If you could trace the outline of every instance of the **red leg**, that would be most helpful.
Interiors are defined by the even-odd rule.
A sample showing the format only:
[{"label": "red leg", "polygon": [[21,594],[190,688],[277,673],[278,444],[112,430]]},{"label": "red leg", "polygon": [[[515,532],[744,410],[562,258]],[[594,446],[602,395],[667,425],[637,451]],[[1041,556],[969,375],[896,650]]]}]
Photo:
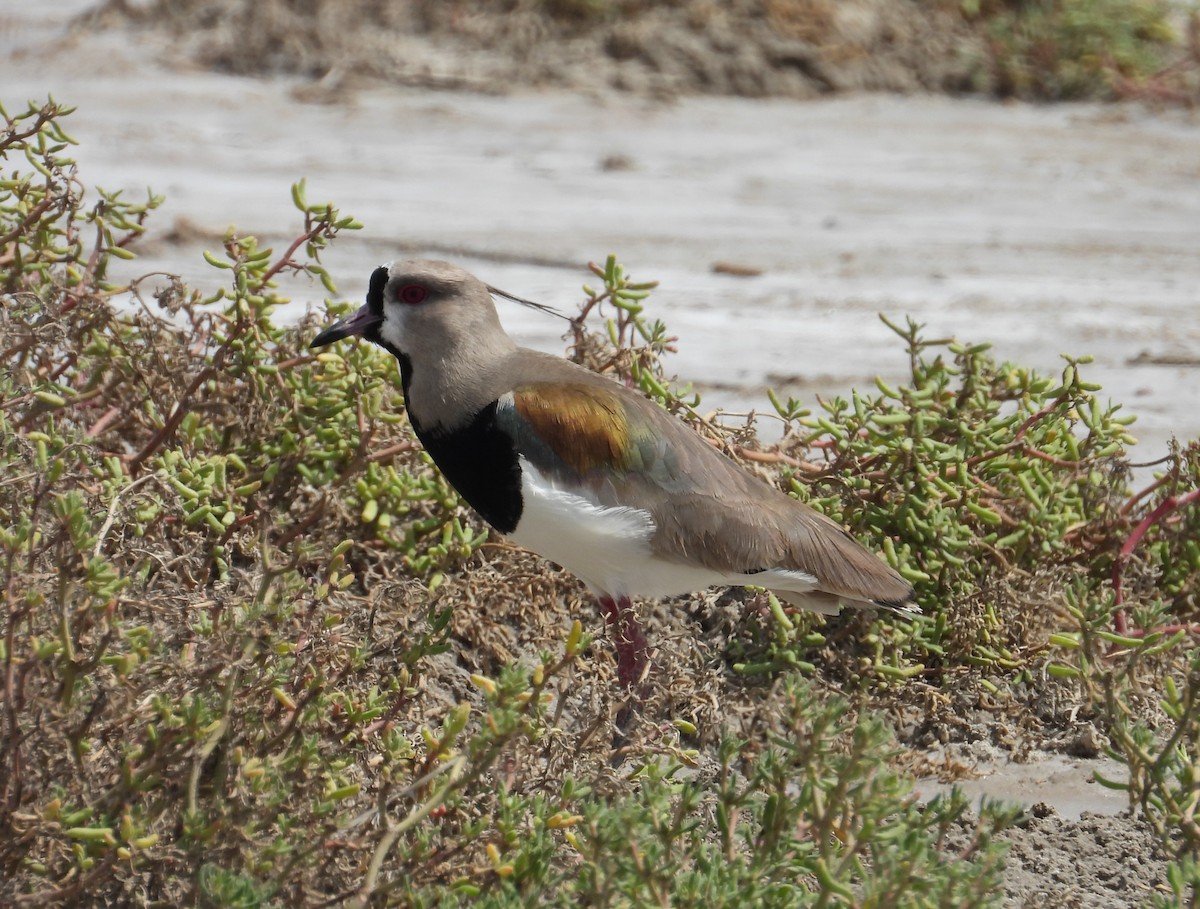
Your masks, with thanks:
[{"label": "red leg", "polygon": [[623,597],[615,599],[605,595],[598,598],[603,613],[616,647],[618,680],[626,689],[632,689],[642,681],[648,664],[648,645],[629,597]]}]

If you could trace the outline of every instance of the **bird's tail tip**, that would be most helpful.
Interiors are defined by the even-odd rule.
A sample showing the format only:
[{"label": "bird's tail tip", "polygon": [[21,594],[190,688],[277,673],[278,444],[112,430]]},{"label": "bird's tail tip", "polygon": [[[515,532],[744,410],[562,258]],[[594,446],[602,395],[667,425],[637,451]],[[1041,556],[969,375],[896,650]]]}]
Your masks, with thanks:
[{"label": "bird's tail tip", "polygon": [[871,602],[879,608],[903,615],[922,615],[923,611],[915,600],[915,593],[910,586],[906,596],[899,598],[875,599]]}]

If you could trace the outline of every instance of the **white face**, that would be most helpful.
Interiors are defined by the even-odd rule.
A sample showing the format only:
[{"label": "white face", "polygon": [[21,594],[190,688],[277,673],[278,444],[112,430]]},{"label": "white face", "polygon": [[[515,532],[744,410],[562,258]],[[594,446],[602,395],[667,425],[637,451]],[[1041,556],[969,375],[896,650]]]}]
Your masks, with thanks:
[{"label": "white face", "polygon": [[407,345],[411,341],[410,332],[407,328],[408,318],[412,307],[389,300],[384,304],[384,319],[379,328],[379,334],[381,339],[398,350],[406,350]]},{"label": "white face", "polygon": [[410,356],[413,349],[444,345],[446,329],[454,320],[451,315],[455,307],[456,294],[438,275],[423,272],[404,262],[386,265],[388,278],[380,290],[383,318],[377,329],[380,341]]},{"label": "white face", "polygon": [[451,426],[472,418],[496,397],[496,376],[516,347],[501,326],[487,286],[459,268],[443,263],[419,261],[393,263],[378,280],[373,278],[367,304],[384,316],[376,325],[373,340],[402,355],[409,370],[407,405],[411,414],[425,426]]},{"label": "white face", "polygon": [[428,267],[426,263],[399,262],[390,265],[386,282],[378,291],[381,298],[383,318],[377,329],[381,341],[417,361],[458,362],[469,369],[472,362],[481,363],[501,352],[511,350],[513,345],[500,324],[494,303],[486,285],[460,269],[440,263],[441,267]]}]

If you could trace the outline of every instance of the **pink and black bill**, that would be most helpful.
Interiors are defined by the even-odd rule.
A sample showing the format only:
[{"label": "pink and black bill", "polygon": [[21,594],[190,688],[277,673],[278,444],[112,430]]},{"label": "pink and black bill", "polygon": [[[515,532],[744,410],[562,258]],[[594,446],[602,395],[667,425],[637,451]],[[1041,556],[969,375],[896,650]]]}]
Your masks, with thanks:
[{"label": "pink and black bill", "polygon": [[383,320],[383,294],[388,278],[388,269],[381,265],[371,275],[365,304],[353,313],[335,322],[320,332],[310,343],[310,348],[318,348],[349,337],[358,336],[378,343],[378,326]]}]

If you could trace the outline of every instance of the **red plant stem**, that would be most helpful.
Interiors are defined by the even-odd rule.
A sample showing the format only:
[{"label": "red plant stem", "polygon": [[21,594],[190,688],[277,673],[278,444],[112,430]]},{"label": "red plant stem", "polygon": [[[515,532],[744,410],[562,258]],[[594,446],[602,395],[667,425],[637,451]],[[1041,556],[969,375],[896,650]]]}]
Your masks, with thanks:
[{"label": "red plant stem", "polygon": [[55,202],[54,197],[47,196],[30,210],[21,221],[11,231],[0,238],[0,248],[5,248],[25,234],[26,230],[38,220]]},{"label": "red plant stem", "polygon": [[[1132,553],[1151,527],[1167,516],[1195,502],[1200,500],[1200,490],[1194,490],[1180,497],[1169,496],[1157,505],[1152,512],[1142,519],[1121,548],[1113,568],[1113,581],[1115,610],[1114,615],[1114,630],[1118,635],[1128,635],[1128,627],[1123,606],[1123,594],[1122,583],[1124,567]],[[1142,630],[1142,634],[1160,629]]]},{"label": "red plant stem", "polygon": [[[47,104],[41,108],[33,124],[27,130],[19,132],[14,130],[6,133],[0,138],[0,153],[14,144],[37,134],[46,123],[53,119],[60,111],[59,106]],[[9,130],[16,121],[6,117]]]},{"label": "red plant stem", "polygon": [[1171,474],[1167,473],[1157,479],[1152,483],[1130,497],[1130,498],[1121,508],[1119,514],[1124,517],[1132,510],[1136,503],[1167,483],[1171,480]]},{"label": "red plant stem", "polygon": [[118,407],[114,405],[107,410],[86,432],[87,438],[94,438],[104,431],[115,419],[121,415],[121,411]]},{"label": "red plant stem", "polygon": [[388,459],[396,455],[401,453],[418,449],[418,445],[412,441],[405,441],[393,445],[373,453],[365,459],[370,463],[377,463]]},{"label": "red plant stem", "polygon": [[321,234],[327,225],[322,222],[295,239],[283,254],[258,281],[260,287],[265,287],[270,280],[286,267],[299,268],[298,264],[291,261],[291,257],[303,244],[311,241]]},{"label": "red plant stem", "polygon": [[198,373],[178,400],[164,424],[136,455],[129,460],[128,465],[131,474],[137,472],[145,461],[170,438],[183,420],[191,406],[191,398],[200,387],[217,373],[215,364],[222,359],[229,342],[225,343],[214,357],[214,365],[206,367]]},{"label": "red plant stem", "polygon": [[1027,418],[1018,429],[1014,435],[1013,440],[1013,444],[1021,442],[1027,432],[1032,426],[1055,410],[1062,403],[1067,400],[1067,395],[1064,393]]},{"label": "red plant stem", "polygon": [[[741,457],[750,461],[769,464],[778,463],[810,473],[819,473],[824,470],[824,466],[808,461],[803,461],[783,454],[779,452],[765,452],[746,448],[742,446],[734,446],[734,451]],[[711,443],[716,447],[716,443]]]},{"label": "red plant stem", "polygon": [[1039,459],[1060,467],[1065,467],[1069,468],[1076,467],[1082,462],[1060,459],[1024,444],[1021,448],[1023,453],[1031,457]]}]

